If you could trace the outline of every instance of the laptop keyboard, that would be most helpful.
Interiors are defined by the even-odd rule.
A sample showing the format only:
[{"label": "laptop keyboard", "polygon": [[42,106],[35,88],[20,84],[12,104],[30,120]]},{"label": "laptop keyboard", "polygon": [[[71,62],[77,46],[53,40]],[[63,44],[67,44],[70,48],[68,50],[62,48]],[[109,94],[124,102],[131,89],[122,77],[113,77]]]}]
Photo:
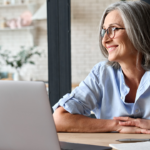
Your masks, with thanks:
[{"label": "laptop keyboard", "polygon": [[65,149],[61,148],[61,150],[74,150],[72,149]]}]

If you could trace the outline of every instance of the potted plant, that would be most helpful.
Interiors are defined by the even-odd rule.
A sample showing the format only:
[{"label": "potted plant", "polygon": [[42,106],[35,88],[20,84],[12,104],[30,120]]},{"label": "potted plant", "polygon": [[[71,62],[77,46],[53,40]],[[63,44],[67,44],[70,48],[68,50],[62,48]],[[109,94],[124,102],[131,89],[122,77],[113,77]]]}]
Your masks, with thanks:
[{"label": "potted plant", "polygon": [[9,65],[13,68],[15,68],[16,72],[14,75],[14,80],[19,80],[20,70],[25,64],[32,64],[32,65],[36,63],[30,59],[35,55],[41,56],[41,53],[37,51],[35,47],[32,47],[26,48],[23,46],[21,46],[21,50],[17,53],[16,54],[12,54],[12,52],[8,50],[2,51],[0,46],[0,55],[2,59],[1,60],[2,63],[5,63],[5,65]]}]

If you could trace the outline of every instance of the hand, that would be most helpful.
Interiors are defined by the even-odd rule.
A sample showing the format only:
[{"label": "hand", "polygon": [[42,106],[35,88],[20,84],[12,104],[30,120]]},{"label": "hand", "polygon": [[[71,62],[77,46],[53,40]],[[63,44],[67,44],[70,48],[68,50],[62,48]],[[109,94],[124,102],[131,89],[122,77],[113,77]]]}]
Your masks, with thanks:
[{"label": "hand", "polygon": [[121,126],[116,130],[120,133],[127,134],[150,134],[150,130],[138,128],[139,127],[129,127]]},{"label": "hand", "polygon": [[114,117],[114,120],[118,120],[119,121],[119,125],[124,126],[138,127],[139,128],[146,129],[150,130],[150,120],[142,119],[139,118],[135,119],[128,117]]},{"label": "hand", "polygon": [[116,120],[116,124],[115,129],[114,131],[118,131],[119,133],[132,134],[150,134],[150,130],[146,129],[142,129],[142,128],[131,125],[132,126],[125,125],[127,126],[121,125],[120,124],[120,119],[119,118],[121,117],[115,117],[114,120]]}]

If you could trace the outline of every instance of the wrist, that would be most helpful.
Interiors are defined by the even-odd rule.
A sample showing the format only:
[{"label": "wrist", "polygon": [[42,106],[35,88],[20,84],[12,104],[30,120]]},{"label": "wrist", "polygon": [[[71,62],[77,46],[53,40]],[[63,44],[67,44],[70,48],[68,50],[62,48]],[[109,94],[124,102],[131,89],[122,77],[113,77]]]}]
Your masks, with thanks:
[{"label": "wrist", "polygon": [[104,123],[103,128],[105,133],[105,129],[107,132],[118,131],[119,129],[119,121],[117,120],[105,120],[105,125]]},{"label": "wrist", "polygon": [[112,120],[112,125],[111,130],[114,131],[119,131],[120,127],[119,122],[118,120]]}]

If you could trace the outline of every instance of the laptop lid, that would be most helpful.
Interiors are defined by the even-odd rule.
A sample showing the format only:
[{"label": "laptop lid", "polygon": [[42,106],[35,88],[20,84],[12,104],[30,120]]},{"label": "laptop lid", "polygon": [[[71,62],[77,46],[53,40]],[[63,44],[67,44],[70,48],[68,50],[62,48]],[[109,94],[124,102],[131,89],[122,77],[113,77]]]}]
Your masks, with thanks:
[{"label": "laptop lid", "polygon": [[16,81],[0,81],[0,149],[7,150],[61,150],[59,149],[66,150],[107,150],[112,149],[111,147],[99,146],[90,145],[84,144],[61,142],[59,143],[54,122],[53,119],[50,105],[48,96],[46,90],[45,84],[42,82],[38,82]]},{"label": "laptop lid", "polygon": [[41,82],[36,82],[16,81],[0,81],[0,149],[7,150],[60,150],[60,148],[53,119],[51,114],[52,114],[50,107],[48,96],[46,90],[45,84]]}]

